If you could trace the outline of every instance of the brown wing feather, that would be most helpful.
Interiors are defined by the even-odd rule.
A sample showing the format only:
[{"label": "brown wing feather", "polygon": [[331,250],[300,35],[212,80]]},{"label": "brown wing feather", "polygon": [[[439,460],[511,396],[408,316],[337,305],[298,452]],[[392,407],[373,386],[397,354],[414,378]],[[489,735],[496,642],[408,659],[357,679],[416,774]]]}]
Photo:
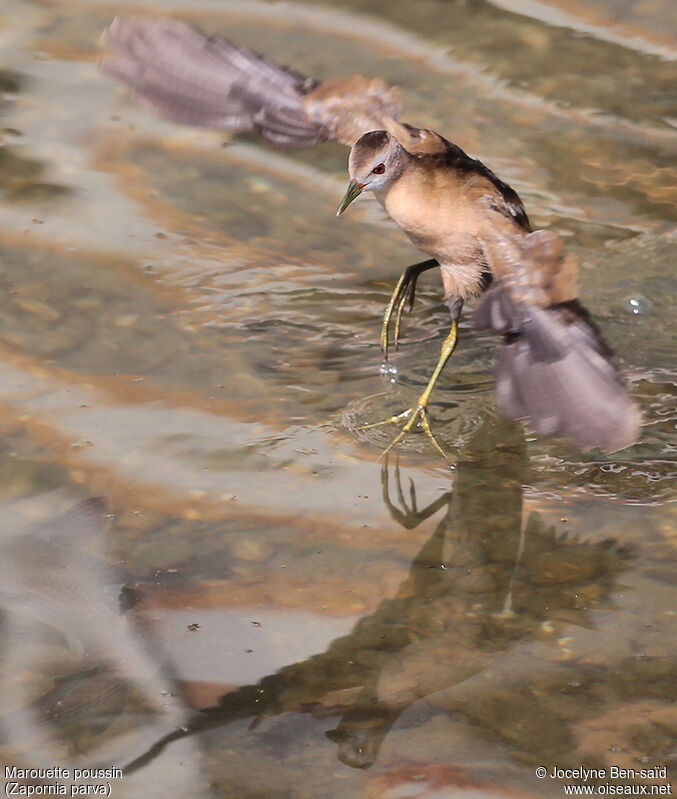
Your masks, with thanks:
[{"label": "brown wing feather", "polygon": [[305,147],[327,138],[351,145],[364,133],[383,126],[385,118],[399,114],[400,107],[397,89],[389,89],[380,80],[369,80],[357,75],[343,79],[329,80],[322,84],[296,71],[280,65],[243,46],[239,46],[217,36],[207,36],[190,26],[175,20],[138,17],[116,18],[104,34],[102,41],[108,52],[102,56],[100,64],[103,71],[130,86],[136,94],[166,118],[180,123],[215,129],[239,131],[255,130],[265,138],[281,146]]},{"label": "brown wing feather", "polygon": [[306,96],[304,101],[308,117],[322,129],[324,137],[351,146],[364,134],[376,130],[384,130],[401,111],[399,91],[396,87],[388,89],[382,81],[377,79],[370,80],[359,75],[354,75],[346,78],[326,80]]},{"label": "brown wing feather", "polygon": [[501,225],[497,225],[482,238],[483,249],[495,279],[500,280],[508,287],[514,299],[530,305],[545,307],[573,300],[577,297],[577,279],[580,263],[576,255],[566,252],[561,238],[553,231],[541,230],[523,235],[516,234],[512,231],[503,230]]}]

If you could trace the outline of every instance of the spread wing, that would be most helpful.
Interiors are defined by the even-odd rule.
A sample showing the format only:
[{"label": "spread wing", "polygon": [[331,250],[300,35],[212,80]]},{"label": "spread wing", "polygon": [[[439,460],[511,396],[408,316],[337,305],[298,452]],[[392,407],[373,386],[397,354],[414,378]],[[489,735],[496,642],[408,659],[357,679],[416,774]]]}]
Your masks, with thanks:
[{"label": "spread wing", "polygon": [[475,312],[474,325],[477,330],[488,330],[503,337],[496,354],[495,373],[497,402],[501,412],[509,418],[528,421],[540,436],[563,436],[582,448],[597,448],[611,452],[633,445],[639,437],[641,419],[639,410],[630,397],[612,352],[586,310],[575,297],[575,275],[578,263],[565,253],[558,237],[547,230],[527,234],[496,234],[484,249],[495,280]]},{"label": "spread wing", "polygon": [[281,146],[304,147],[328,138],[352,145],[364,132],[382,128],[384,120],[399,113],[400,107],[397,89],[388,90],[381,81],[355,76],[320,83],[296,71],[280,65],[249,49],[216,36],[208,36],[177,20],[139,17],[116,18],[104,34],[102,41],[107,51],[99,62],[103,71],[131,87],[136,95],[168,119],[185,124],[208,128],[237,131],[254,130],[268,140]]}]

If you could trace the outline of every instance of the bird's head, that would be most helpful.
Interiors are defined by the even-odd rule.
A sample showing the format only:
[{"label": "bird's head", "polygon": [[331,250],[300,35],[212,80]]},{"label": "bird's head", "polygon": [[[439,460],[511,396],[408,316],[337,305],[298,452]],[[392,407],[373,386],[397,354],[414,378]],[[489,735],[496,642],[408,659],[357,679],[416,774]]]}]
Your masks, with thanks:
[{"label": "bird's head", "polygon": [[337,212],[339,216],[348,206],[355,199],[364,191],[375,191],[387,189],[390,184],[400,176],[406,155],[404,150],[395,137],[384,130],[365,133],[353,146],[350,153],[348,166],[350,179],[349,186]]}]

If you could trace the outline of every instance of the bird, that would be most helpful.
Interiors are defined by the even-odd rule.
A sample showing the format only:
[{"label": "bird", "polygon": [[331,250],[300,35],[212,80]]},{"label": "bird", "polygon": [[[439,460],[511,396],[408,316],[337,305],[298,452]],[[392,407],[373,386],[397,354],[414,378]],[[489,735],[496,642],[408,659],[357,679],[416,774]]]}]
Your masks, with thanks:
[{"label": "bird", "polygon": [[398,345],[403,308],[413,308],[417,278],[425,271],[439,267],[451,324],[430,379],[415,403],[403,412],[365,427],[394,423],[402,425],[384,455],[418,424],[441,454],[446,455],[432,432],[428,412],[429,398],[458,341],[458,323],[465,301],[479,297],[472,326],[500,337],[494,368],[497,404],[503,416],[527,423],[538,435],[564,438],[580,448],[614,452],[635,444],[641,431],[641,412],[631,398],[613,352],[578,297],[576,281],[581,266],[577,255],[565,250],[561,238],[552,230],[534,230],[519,195],[483,163],[437,132],[401,121],[400,91],[378,79],[357,75],[320,81],[271,60],[249,48],[203,32],[175,19],[131,16],[115,18],[102,37],[104,52],[99,62],[103,72],[129,86],[134,95],[165,118],[183,124],[218,130],[253,131],[277,147],[302,148],[330,139],[349,146],[349,185],[336,214],[341,215],[362,193],[371,191],[400,229],[429,258],[404,269],[384,313],[379,343],[387,359],[391,329]]}]

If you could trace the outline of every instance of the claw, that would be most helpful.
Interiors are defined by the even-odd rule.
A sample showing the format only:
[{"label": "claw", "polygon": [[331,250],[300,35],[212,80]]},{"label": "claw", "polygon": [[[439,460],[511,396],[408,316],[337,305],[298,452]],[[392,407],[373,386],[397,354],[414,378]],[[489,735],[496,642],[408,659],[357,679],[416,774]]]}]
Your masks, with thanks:
[{"label": "claw", "polygon": [[402,412],[387,419],[377,422],[361,425],[356,429],[363,430],[372,428],[382,426],[386,424],[396,423],[403,419],[407,418],[413,409],[411,408]]},{"label": "claw", "polygon": [[431,429],[428,418],[426,406],[422,405],[420,400],[415,406],[389,418],[381,421],[360,426],[358,429],[362,430],[382,426],[388,424],[396,424],[403,419],[408,419],[400,431],[381,454],[380,459],[385,458],[392,449],[403,439],[406,434],[412,430],[417,420],[420,419],[420,424],[426,435],[437,450],[444,458],[448,457],[446,453],[437,441]]},{"label": "claw", "polygon": [[420,424],[426,435],[437,450],[445,459],[448,457],[446,453],[437,441],[431,430],[428,418],[426,407],[418,404],[415,408],[409,409],[405,412],[409,417],[406,423],[384,451],[380,457],[383,458],[396,446],[413,427],[416,422],[420,417]]},{"label": "claw", "polygon": [[380,338],[381,348],[385,359],[387,360],[389,343],[389,330],[393,313],[396,308],[396,315],[394,337],[396,349],[398,345],[402,313],[408,298],[410,311],[413,307],[416,282],[421,273],[440,265],[434,258],[408,266],[401,275],[392,294],[384,314]]},{"label": "claw", "polygon": [[411,300],[415,291],[415,279],[412,282],[407,284],[401,294],[397,306],[396,318],[394,332],[394,339],[395,349],[397,350],[399,346],[399,340],[402,314],[408,298],[410,299],[409,306],[410,312],[413,305],[413,300]]},{"label": "claw", "polygon": [[437,364],[425,389],[418,399],[415,405],[387,419],[377,422],[363,425],[358,429],[367,429],[388,424],[397,424],[403,420],[407,420],[402,428],[381,455],[381,459],[385,456],[411,431],[418,419],[424,432],[438,452],[445,458],[449,457],[437,441],[431,430],[427,412],[427,408],[430,396],[443,369],[456,347],[458,327],[457,321],[453,319],[450,331],[442,346]]},{"label": "claw", "polygon": [[399,321],[401,314],[401,305],[398,304],[408,285],[407,269],[400,277],[392,294],[384,315],[381,333],[381,348],[385,359],[387,360],[389,343],[389,329],[394,307],[398,305],[395,339],[397,345],[399,330]]}]

